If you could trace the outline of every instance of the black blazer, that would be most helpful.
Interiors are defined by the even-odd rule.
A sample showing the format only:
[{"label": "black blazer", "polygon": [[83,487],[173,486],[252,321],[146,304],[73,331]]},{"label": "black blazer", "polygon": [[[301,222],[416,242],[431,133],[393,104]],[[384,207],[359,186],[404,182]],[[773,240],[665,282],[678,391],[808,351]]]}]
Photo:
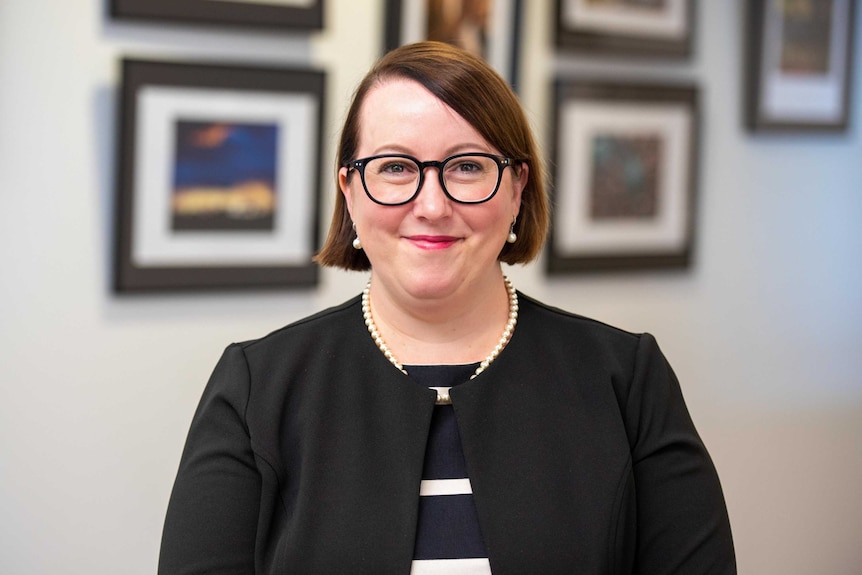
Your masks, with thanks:
[{"label": "black blazer", "polygon": [[[543,305],[520,294],[519,322],[507,347],[482,375],[451,390],[481,528],[494,575],[555,574],[730,574],[736,572],[730,528],[719,481],[711,461],[691,421],[674,374],[651,336],[632,334]],[[423,460],[435,395],[395,369],[376,348],[363,322],[358,297],[258,339],[228,347],[213,374],[194,417],[167,512],[159,566],[159,574],[408,574],[411,567]]]}]

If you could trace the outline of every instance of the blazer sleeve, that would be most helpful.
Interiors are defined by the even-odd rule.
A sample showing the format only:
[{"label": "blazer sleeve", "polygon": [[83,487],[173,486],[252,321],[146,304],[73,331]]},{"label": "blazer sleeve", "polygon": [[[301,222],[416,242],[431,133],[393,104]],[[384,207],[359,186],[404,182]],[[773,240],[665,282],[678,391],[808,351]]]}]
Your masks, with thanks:
[{"label": "blazer sleeve", "polygon": [[192,421],[170,500],[163,532],[158,571],[159,575],[223,574],[240,575],[255,573],[255,545],[261,486],[261,477],[257,470],[245,417],[249,391],[249,371],[241,346],[234,344],[226,350],[211,376]]},{"label": "blazer sleeve", "polygon": [[685,404],[677,378],[652,336],[641,335],[636,354],[634,371],[624,412],[624,416],[631,445],[637,504],[637,543],[636,572],[640,575],[728,575],[736,573],[735,557],[728,515],[718,476],[710,457],[695,428]]}]

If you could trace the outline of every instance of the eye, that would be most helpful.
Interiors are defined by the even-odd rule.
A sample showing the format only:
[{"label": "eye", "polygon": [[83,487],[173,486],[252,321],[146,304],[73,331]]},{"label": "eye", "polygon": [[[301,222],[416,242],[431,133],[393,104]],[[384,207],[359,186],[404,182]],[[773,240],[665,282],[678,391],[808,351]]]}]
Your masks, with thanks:
[{"label": "eye", "polygon": [[392,175],[403,175],[410,172],[415,172],[415,167],[411,162],[399,159],[387,159],[381,158],[376,166],[376,170],[378,173]]},{"label": "eye", "polygon": [[446,177],[460,181],[469,181],[483,179],[492,172],[493,165],[490,159],[480,156],[456,157],[448,163],[445,170]]},{"label": "eye", "polygon": [[453,169],[461,173],[466,174],[476,173],[482,171],[482,167],[477,162],[468,159],[464,159],[453,163]]}]

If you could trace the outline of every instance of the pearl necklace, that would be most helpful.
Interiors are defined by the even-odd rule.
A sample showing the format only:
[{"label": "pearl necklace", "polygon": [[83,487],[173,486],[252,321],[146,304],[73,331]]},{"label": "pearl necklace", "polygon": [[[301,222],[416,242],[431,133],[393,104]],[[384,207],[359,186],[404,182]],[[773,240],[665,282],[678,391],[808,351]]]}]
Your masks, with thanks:
[{"label": "pearl necklace", "polygon": [[[517,293],[511,281],[504,274],[503,278],[508,293],[509,303],[509,314],[507,323],[497,344],[486,358],[480,364],[475,373],[470,376],[471,380],[484,371],[497,357],[510,340],[518,319],[518,298]],[[369,280],[362,293],[361,306],[364,320],[370,334],[378,348],[390,362],[394,366],[407,376],[407,372],[394,356],[379,333],[371,313],[370,300],[370,293],[371,281]],[[438,388],[436,405],[446,405],[451,404],[451,399],[448,393],[448,388]]]}]

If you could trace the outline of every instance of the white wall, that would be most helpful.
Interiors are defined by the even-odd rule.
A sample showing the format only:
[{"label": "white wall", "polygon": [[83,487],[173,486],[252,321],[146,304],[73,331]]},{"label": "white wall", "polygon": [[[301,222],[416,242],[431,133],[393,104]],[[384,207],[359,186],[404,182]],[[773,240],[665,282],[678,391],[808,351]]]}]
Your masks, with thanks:
[{"label": "white wall", "polygon": [[[101,0],[1,0],[0,5],[0,573],[154,574],[162,520],[187,427],[206,378],[226,343],[258,336],[310,312],[358,293],[365,276],[326,271],[313,292],[117,297],[109,293],[118,59],[122,56],[313,64],[329,71],[325,170],[350,91],[380,49],[381,1],[327,0],[327,30],[307,42],[300,36],[119,24],[108,20]],[[741,2],[699,2],[696,56],[684,64],[613,64],[571,57],[557,63],[551,58],[550,1],[527,2],[523,97],[541,139],[546,142],[550,77],[556,67],[563,73],[608,73],[693,79],[703,89],[703,132],[696,265],[688,272],[546,279],[539,265],[509,270],[518,287],[551,303],[631,329],[655,332],[679,374],[691,409],[719,468],[731,513],[741,572],[762,574],[856,574],[862,570],[862,496],[862,302],[862,231],[862,139],[862,39],[856,43],[853,129],[840,136],[751,137],[741,129]]]}]

